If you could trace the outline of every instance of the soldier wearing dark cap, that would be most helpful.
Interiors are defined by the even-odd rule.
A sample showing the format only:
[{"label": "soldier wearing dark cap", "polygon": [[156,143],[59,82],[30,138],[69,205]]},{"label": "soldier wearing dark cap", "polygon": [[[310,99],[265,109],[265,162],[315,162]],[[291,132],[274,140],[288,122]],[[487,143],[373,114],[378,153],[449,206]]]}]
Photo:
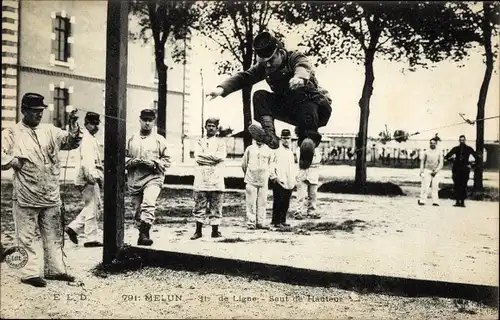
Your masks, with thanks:
[{"label": "soldier wearing dark cap", "polygon": [[85,205],[79,215],[66,227],[65,231],[68,235],[71,241],[77,244],[78,242],[77,234],[83,228],[86,240],[83,247],[100,247],[104,244],[98,240],[98,226],[97,217],[101,207],[100,191],[102,187],[104,176],[102,159],[100,155],[99,145],[95,135],[99,129],[100,121],[99,114],[92,112],[87,112],[84,121],[85,128],[83,137],[80,148],[80,165],[75,184],[81,191]]},{"label": "soldier wearing dark cap", "polygon": [[292,192],[296,185],[298,172],[294,153],[291,149],[291,132],[287,129],[283,129],[281,133],[281,146],[274,151],[271,168],[270,179],[273,183],[273,197],[272,230],[280,230],[290,226],[286,222],[286,218],[289,208]]},{"label": "soldier wearing dark cap", "polygon": [[257,55],[257,63],[248,70],[237,73],[207,94],[212,98],[219,96],[225,97],[233,92],[265,80],[273,92],[258,89],[253,96],[254,119],[259,122],[261,126],[253,124],[249,126],[249,132],[255,140],[264,142],[272,149],[277,149],[279,145],[279,138],[275,134],[274,120],[277,119],[296,126],[298,133],[298,141],[300,148],[299,168],[306,169],[311,165],[314,154],[314,150],[319,144],[322,136],[318,132],[318,128],[326,126],[331,114],[331,101],[327,91],[320,87],[314,74],[312,66],[306,57],[298,51],[286,51],[280,42],[269,32],[263,32],[254,38],[254,49]]},{"label": "soldier wearing dark cap", "polygon": [[474,149],[466,144],[466,138],[464,135],[460,135],[459,140],[459,145],[451,149],[444,157],[444,159],[453,163],[452,170],[452,177],[454,185],[454,194],[456,202],[454,206],[459,207],[465,207],[465,201],[467,197],[467,185],[472,165],[470,159],[471,155],[476,162],[479,155],[474,150]]},{"label": "soldier wearing dark cap", "polygon": [[226,144],[224,140],[216,136],[219,124],[218,118],[208,118],[205,123],[205,127],[207,136],[198,140],[195,146],[194,154],[196,163],[194,184],[193,187],[195,204],[193,210],[193,215],[196,221],[196,231],[190,240],[195,240],[202,237],[202,228],[204,224],[208,224],[212,226],[211,238],[218,238],[222,236],[218,228],[221,222],[222,217],[223,197],[225,188],[224,179],[224,161],[227,155],[226,150]]},{"label": "soldier wearing dark cap", "polygon": [[140,114],[140,123],[141,127],[140,132],[133,134],[127,142],[126,155],[127,182],[129,191],[135,208],[135,218],[139,232],[137,244],[149,246],[154,243],[150,236],[150,230],[155,218],[155,214],[156,202],[164,183],[166,170],[170,165],[170,159],[167,148],[167,143],[164,137],[153,131],[154,123],[156,116],[155,111],[151,109],[143,109]]},{"label": "soldier wearing dark cap", "polygon": [[2,170],[13,169],[13,215],[16,231],[17,243],[20,248],[25,250],[28,256],[26,265],[21,269],[21,282],[37,287],[43,287],[47,284],[40,274],[39,258],[36,247],[37,238],[35,233],[37,226],[42,237],[44,253],[44,277],[49,280],[74,281],[74,277],[66,273],[63,261],[62,242],[63,238],[61,221],[60,174],[60,164],[59,151],[77,149],[80,143],[83,133],[77,122],[76,109],[69,114],[69,125],[68,130],[63,130],[50,124],[41,124],[43,113],[47,106],[42,95],[35,93],[26,93],[22,99],[21,111],[23,116],[22,120],[16,124],[2,131],[2,143],[1,166]]}]

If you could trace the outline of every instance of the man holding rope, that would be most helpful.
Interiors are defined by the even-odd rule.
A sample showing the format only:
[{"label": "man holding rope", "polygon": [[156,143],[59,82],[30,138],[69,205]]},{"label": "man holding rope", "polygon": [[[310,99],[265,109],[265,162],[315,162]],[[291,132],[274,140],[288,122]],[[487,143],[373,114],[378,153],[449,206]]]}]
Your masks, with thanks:
[{"label": "man holding rope", "polygon": [[11,127],[3,130],[2,137],[1,170],[13,169],[13,215],[19,250],[24,250],[27,254],[27,262],[21,270],[22,275],[21,282],[37,287],[46,287],[46,282],[40,275],[36,245],[35,229],[38,227],[43,240],[45,279],[74,282],[75,278],[65,272],[65,266],[63,262],[60,184],[60,165],[59,150],[70,150],[78,148],[83,134],[77,122],[76,109],[69,114],[69,130],[62,130],[50,124],[40,124],[45,108],[44,97],[36,93],[26,93],[22,99],[21,111],[24,119]]},{"label": "man holding rope", "polygon": [[303,54],[297,51],[287,51],[279,41],[269,32],[263,32],[254,38],[254,47],[257,57],[257,63],[249,69],[238,73],[234,75],[206,95],[213,99],[219,96],[225,97],[231,93],[264,80],[266,81],[273,92],[258,90],[253,95],[254,119],[259,122],[261,126],[251,124],[248,129],[254,140],[263,142],[272,149],[277,149],[280,145],[280,140],[275,134],[274,120],[277,119],[296,126],[300,151],[299,168],[308,169],[313,159],[315,149],[321,141],[321,136],[318,132],[318,128],[326,126],[331,115],[331,100],[327,91],[319,86],[311,64]]}]

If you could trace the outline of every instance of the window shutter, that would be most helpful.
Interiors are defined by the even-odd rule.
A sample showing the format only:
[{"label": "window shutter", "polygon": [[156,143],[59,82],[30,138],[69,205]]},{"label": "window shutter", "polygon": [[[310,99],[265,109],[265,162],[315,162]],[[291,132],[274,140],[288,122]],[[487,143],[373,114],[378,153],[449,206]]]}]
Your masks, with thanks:
[{"label": "window shutter", "polygon": [[65,24],[67,32],[66,47],[67,45],[67,58],[71,57],[72,55],[72,51],[73,41],[69,41],[70,37],[72,38],[72,25],[69,18],[65,19]]},{"label": "window shutter", "polygon": [[51,53],[54,54],[55,57],[57,57],[57,49],[58,51],[57,44],[57,35],[56,31],[57,15],[53,15],[51,18],[52,22],[52,32],[53,36],[51,38]]}]

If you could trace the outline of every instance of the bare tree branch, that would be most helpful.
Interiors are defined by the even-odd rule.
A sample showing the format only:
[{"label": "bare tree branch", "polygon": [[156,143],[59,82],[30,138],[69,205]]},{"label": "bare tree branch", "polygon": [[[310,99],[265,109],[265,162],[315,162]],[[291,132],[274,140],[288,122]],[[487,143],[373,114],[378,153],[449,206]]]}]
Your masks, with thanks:
[{"label": "bare tree branch", "polygon": [[240,29],[238,25],[236,14],[236,11],[230,10],[229,13],[230,16],[233,21],[234,25],[234,29],[233,30],[235,35],[238,39],[243,45],[244,41]]}]

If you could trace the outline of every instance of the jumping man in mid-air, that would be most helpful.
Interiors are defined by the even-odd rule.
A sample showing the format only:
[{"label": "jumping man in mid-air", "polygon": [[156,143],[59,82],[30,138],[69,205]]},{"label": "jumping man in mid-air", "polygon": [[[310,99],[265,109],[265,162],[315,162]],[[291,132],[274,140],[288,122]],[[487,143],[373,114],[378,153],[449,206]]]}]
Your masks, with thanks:
[{"label": "jumping man in mid-air", "polygon": [[247,70],[235,74],[207,94],[212,99],[219,96],[225,97],[231,93],[264,80],[266,81],[273,92],[258,89],[253,96],[254,119],[262,125],[251,124],[248,129],[254,140],[263,142],[273,149],[277,149],[280,145],[280,140],[275,134],[274,120],[277,119],[296,126],[298,134],[298,144],[300,148],[300,154],[299,165],[301,169],[306,169],[311,165],[315,149],[321,141],[321,136],[318,132],[318,128],[326,126],[331,115],[331,100],[327,91],[320,87],[308,59],[301,53],[297,51],[287,51],[279,41],[269,32],[263,32],[254,38],[254,47],[257,57],[257,63]]}]

